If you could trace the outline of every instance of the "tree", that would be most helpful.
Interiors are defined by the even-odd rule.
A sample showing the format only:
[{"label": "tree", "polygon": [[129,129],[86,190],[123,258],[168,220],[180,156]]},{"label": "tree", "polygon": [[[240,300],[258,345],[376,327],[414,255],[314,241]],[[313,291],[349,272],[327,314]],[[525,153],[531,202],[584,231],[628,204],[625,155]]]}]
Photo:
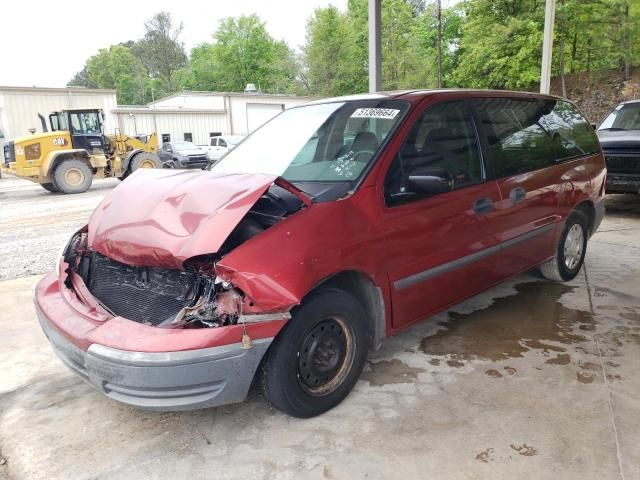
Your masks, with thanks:
[{"label": "tree", "polygon": [[465,20],[462,26],[462,35],[460,41],[458,63],[454,73],[454,80],[459,86],[476,88],[525,89],[539,81],[544,19],[543,0],[530,1],[518,0],[476,0],[465,3]]},{"label": "tree", "polygon": [[83,87],[88,88],[98,88],[90,79],[88,74],[86,63],[82,70],[76,73],[72,79],[67,83],[67,86]]},{"label": "tree", "polygon": [[325,8],[317,8],[307,23],[307,31],[306,42],[303,48],[303,60],[305,67],[305,77],[308,81],[309,89],[313,94],[323,96],[333,96],[366,91],[366,69],[359,57],[359,51],[354,32],[349,18],[332,5]]},{"label": "tree", "polygon": [[145,36],[133,48],[145,65],[152,76],[162,79],[166,92],[171,93],[176,90],[175,73],[185,67],[188,59],[183,44],[179,39],[183,28],[182,23],[175,27],[170,13],[166,12],[159,12],[145,23]]},{"label": "tree", "polygon": [[235,91],[243,91],[247,83],[255,83],[261,90],[276,93],[291,92],[296,89],[296,77],[298,67],[295,54],[284,41],[278,41],[272,38],[267,31],[264,23],[255,15],[231,17],[223,19],[213,36],[213,43],[204,43],[194,48],[191,53],[191,64],[182,86],[200,90]]},{"label": "tree", "polygon": [[128,47],[122,44],[117,44],[101,50],[95,55],[89,58],[81,71],[77,73],[67,85],[72,86],[80,86],[92,88],[105,88],[116,89],[118,102],[122,104],[137,104],[144,103],[147,99],[147,90],[150,80],[146,69],[140,60],[133,55]]}]

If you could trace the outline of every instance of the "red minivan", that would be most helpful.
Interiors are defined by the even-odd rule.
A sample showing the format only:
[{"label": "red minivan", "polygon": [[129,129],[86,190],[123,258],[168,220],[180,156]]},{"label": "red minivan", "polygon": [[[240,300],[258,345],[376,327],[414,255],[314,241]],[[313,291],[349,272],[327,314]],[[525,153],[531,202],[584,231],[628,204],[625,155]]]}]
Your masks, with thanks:
[{"label": "red minivan", "polygon": [[377,347],[382,339],[525,270],[538,266],[546,278],[562,282],[574,278],[583,264],[588,239],[602,221],[606,168],[595,132],[570,101],[550,96],[498,91],[441,90],[385,93],[322,100],[285,111],[251,134],[209,171],[139,170],[112,191],[64,248],[56,271],[44,277],[36,287],[35,304],[41,326],[61,360],[99,391],[120,402],[151,410],[179,410],[208,407],[244,400],[254,379],[262,382],[267,398],[280,410],[298,417],[315,416],[337,405],[354,386],[365,363],[368,349]]}]

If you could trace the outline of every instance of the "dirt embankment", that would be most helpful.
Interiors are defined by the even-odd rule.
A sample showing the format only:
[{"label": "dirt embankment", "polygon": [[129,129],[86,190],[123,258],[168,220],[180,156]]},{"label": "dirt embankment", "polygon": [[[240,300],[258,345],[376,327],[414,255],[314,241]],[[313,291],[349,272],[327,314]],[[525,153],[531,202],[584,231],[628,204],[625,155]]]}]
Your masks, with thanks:
[{"label": "dirt embankment", "polygon": [[[596,123],[601,121],[605,115],[619,103],[626,100],[640,99],[640,67],[635,67],[632,71],[630,79],[624,80],[623,73],[617,70],[608,70],[566,75],[565,80],[568,99],[574,100],[585,116],[592,122]],[[562,91],[560,78],[553,78],[551,82],[551,93],[561,95]]]}]

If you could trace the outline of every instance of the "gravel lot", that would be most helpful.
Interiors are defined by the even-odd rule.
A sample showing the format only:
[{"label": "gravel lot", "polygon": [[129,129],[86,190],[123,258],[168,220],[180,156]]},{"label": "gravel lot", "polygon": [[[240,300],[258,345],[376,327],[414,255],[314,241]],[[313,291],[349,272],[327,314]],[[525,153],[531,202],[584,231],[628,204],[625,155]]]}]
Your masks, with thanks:
[{"label": "gravel lot", "polygon": [[116,179],[95,180],[91,189],[83,194],[71,195],[56,194],[48,192],[38,185],[6,174],[0,181],[0,258],[0,280],[45,273],[52,269],[55,257],[72,234],[86,223],[90,214],[110,190],[121,182]]},{"label": "gravel lot", "polygon": [[86,194],[67,196],[49,194],[37,186],[12,178],[0,178],[0,279],[0,362],[0,479],[238,478],[253,479],[414,479],[435,478],[476,479],[553,478],[564,479],[640,479],[640,196],[611,196],[607,202],[607,215],[598,233],[590,241],[585,270],[572,283],[557,285],[528,272],[386,341],[379,352],[372,353],[365,371],[352,394],[338,408],[309,421],[290,418],[274,410],[257,390],[242,404],[193,412],[161,413],[142,412],[116,403],[98,394],[71,373],[56,359],[37,323],[31,302],[32,289],[42,273],[51,269],[56,252],[73,231],[85,223],[90,212],[118,181],[100,181]]}]

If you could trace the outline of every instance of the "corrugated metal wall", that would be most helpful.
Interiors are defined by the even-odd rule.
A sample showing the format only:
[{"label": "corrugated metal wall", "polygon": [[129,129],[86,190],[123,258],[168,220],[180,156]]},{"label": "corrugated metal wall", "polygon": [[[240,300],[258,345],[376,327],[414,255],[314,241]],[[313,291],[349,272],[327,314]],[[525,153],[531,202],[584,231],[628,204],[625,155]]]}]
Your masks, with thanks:
[{"label": "corrugated metal wall", "polygon": [[155,123],[153,106],[118,107],[115,91],[71,88],[44,88],[0,87],[0,129],[6,139],[29,134],[29,128],[35,128],[37,132],[41,132],[41,125],[37,115],[40,111],[48,119],[48,114],[53,111],[76,108],[101,108],[105,113],[105,133],[113,133],[117,129],[129,135],[153,133],[157,124],[158,135],[169,134],[172,140],[182,140],[189,132],[195,144],[207,144],[211,133],[245,135],[256,126],[257,119],[267,119],[270,115],[262,114],[248,118],[247,112],[251,105],[262,104],[278,105],[287,108],[307,102],[311,98],[280,95],[187,92],[160,99],[155,103]]},{"label": "corrugated metal wall", "polygon": [[[170,112],[156,111],[155,116],[159,137],[163,134],[169,134],[172,141],[184,140],[184,133],[191,133],[193,143],[204,145],[208,143],[209,133],[229,133],[229,127],[227,113],[214,113]],[[139,134],[146,134],[154,132],[154,115],[152,111],[143,112],[122,112],[117,113],[119,126],[122,132],[130,135]]]},{"label": "corrugated metal wall", "polygon": [[105,122],[106,131],[113,131],[117,124],[117,118],[113,111],[117,105],[115,92],[109,91],[72,89],[4,89],[0,88],[0,126],[6,139],[30,134],[29,129],[34,128],[41,133],[41,124],[37,114],[42,113],[48,119],[48,114],[52,111],[75,108],[102,108],[106,115]]},{"label": "corrugated metal wall", "polygon": [[308,102],[311,99],[307,97],[288,97],[276,95],[272,96],[254,95],[248,94],[246,95],[230,96],[229,101],[232,113],[233,133],[237,135],[245,135],[249,133],[250,128],[247,115],[247,104],[274,104],[283,105],[285,109]]}]

